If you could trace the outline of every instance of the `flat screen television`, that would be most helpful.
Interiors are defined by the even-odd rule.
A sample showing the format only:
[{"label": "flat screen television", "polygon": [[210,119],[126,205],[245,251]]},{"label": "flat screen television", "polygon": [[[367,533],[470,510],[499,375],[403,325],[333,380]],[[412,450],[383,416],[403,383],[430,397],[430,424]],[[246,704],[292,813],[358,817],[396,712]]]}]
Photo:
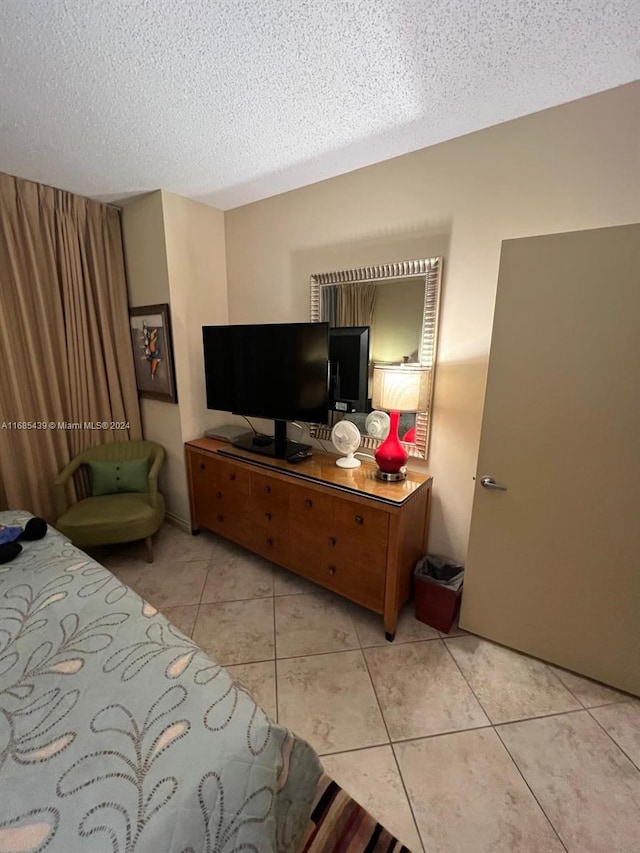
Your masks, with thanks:
[{"label": "flat screen television", "polygon": [[330,392],[330,407],[334,410],[347,413],[368,411],[369,330],[369,326],[357,326],[355,327],[334,327],[329,330]]},{"label": "flat screen television", "polygon": [[310,446],[286,439],[286,421],[327,422],[329,402],[329,327],[327,323],[292,323],[215,326],[203,326],[203,341],[207,407],[249,417],[275,420],[274,436],[249,434],[236,440],[235,445],[269,456],[287,458]]}]

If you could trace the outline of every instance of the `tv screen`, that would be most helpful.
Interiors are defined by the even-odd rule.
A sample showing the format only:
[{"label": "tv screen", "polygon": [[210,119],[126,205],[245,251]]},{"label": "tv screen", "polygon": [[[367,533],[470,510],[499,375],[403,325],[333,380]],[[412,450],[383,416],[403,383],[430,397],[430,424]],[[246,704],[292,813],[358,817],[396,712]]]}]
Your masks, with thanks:
[{"label": "tv screen", "polygon": [[234,326],[217,326],[213,327],[203,327],[203,342],[207,408],[231,412],[236,408],[236,388],[235,365],[233,359],[235,348]]},{"label": "tv screen", "polygon": [[329,347],[331,390],[330,408],[343,412],[366,412],[368,399],[369,333],[369,326],[360,326],[356,327],[332,327],[329,332]]},{"label": "tv screen", "polygon": [[212,326],[203,327],[207,407],[245,416],[287,421],[327,422],[329,397],[328,390],[328,323],[292,323],[286,324]]}]

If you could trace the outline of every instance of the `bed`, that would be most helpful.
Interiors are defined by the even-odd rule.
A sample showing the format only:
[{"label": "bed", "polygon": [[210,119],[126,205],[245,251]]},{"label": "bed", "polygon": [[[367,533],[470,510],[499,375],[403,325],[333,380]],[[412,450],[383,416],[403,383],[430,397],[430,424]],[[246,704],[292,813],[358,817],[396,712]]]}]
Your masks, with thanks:
[{"label": "bed", "polygon": [[[322,769],[312,747],[269,719],[240,685],[155,609],[51,527],[43,540],[23,543],[22,554],[0,567],[0,853],[131,853],[229,853],[233,851],[296,851],[308,821]],[[0,512],[0,524],[23,526],[30,517],[27,513]]]}]

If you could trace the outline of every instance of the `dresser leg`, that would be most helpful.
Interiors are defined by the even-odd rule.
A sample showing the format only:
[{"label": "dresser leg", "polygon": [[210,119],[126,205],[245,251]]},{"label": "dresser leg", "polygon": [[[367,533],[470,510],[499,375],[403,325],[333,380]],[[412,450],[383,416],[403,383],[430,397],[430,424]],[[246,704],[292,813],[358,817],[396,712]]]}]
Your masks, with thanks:
[{"label": "dresser leg", "polygon": [[199,535],[201,531],[200,528],[193,528],[191,529],[191,533],[194,537],[195,536]]},{"label": "dresser leg", "polygon": [[383,613],[383,621],[385,633],[385,637],[388,642],[392,642],[395,638],[398,619],[398,609],[390,608]]}]

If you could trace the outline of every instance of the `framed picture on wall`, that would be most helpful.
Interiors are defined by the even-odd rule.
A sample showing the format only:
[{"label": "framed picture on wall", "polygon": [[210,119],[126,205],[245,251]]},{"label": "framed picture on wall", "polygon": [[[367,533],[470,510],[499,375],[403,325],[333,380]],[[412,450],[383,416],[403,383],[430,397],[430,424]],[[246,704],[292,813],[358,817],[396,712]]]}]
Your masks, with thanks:
[{"label": "framed picture on wall", "polygon": [[130,308],[129,312],[137,388],[140,396],[173,403],[177,403],[177,393],[175,377],[169,309],[169,304],[160,304]]}]

